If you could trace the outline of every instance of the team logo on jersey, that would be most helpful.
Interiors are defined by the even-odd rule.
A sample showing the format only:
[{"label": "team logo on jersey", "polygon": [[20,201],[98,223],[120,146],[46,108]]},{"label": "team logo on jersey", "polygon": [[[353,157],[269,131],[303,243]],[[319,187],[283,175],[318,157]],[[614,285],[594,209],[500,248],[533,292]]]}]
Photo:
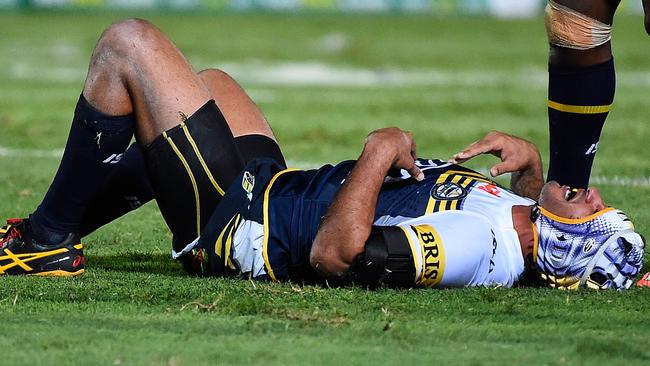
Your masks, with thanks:
[{"label": "team logo on jersey", "polygon": [[245,171],[243,175],[242,182],[242,187],[247,194],[248,199],[252,201],[252,193],[255,183],[255,178],[249,171]]},{"label": "team logo on jersey", "polygon": [[451,182],[446,182],[437,184],[433,187],[431,191],[431,195],[434,199],[441,200],[454,200],[464,198],[467,194],[467,190],[459,184]]}]

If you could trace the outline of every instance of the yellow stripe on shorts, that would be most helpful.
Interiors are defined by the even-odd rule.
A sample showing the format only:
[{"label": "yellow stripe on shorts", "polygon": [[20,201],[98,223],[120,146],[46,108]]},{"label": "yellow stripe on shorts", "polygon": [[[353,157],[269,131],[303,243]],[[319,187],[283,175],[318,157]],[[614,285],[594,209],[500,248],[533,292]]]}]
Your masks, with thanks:
[{"label": "yellow stripe on shorts", "polygon": [[284,174],[287,173],[298,170],[298,169],[289,168],[276,173],[271,179],[265,190],[264,194],[263,203],[263,230],[264,234],[262,248],[263,246],[263,257],[265,264],[266,269],[269,276],[272,281],[277,281],[276,277],[270,262],[268,254],[268,243],[270,230],[269,223],[269,205],[270,193],[271,189],[278,178]]}]

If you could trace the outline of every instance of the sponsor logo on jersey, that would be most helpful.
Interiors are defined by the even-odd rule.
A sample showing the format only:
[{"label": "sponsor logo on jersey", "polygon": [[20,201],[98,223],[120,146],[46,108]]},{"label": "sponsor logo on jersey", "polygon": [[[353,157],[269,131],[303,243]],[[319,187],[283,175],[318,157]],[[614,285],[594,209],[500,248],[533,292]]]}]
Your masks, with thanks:
[{"label": "sponsor logo on jersey", "polygon": [[500,198],[500,195],[501,191],[496,184],[487,184],[478,187],[479,189],[496,197]]},{"label": "sponsor logo on jersey", "polygon": [[429,225],[418,225],[410,227],[416,235],[422,248],[423,260],[423,270],[416,284],[431,288],[437,286],[441,281],[444,273],[445,265],[445,256],[444,249],[441,238],[434,228]]},{"label": "sponsor logo on jersey", "polygon": [[445,182],[438,184],[434,185],[431,191],[431,195],[434,199],[443,200],[448,200],[459,199],[464,198],[467,194],[467,190],[458,183],[450,182]]}]

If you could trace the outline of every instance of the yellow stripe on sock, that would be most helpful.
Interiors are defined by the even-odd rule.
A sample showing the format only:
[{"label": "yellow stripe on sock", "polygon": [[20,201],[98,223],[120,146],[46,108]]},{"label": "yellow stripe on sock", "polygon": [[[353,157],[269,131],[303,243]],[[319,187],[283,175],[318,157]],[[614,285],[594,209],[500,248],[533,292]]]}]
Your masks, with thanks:
[{"label": "yellow stripe on sock", "polygon": [[181,122],[181,127],[184,133],[191,145],[198,159],[209,179],[217,191],[223,197],[225,194],[224,190],[222,189],[216,181],[204,160],[194,140],[190,134],[185,124]]},{"label": "yellow stripe on sock", "polygon": [[597,114],[606,113],[610,111],[612,107],[612,104],[608,105],[587,106],[571,105],[564,104],[548,100],[548,107],[556,110],[562,112],[578,114]]},{"label": "yellow stripe on sock", "polygon": [[196,205],[196,215],[197,235],[200,235],[201,231],[200,222],[200,202],[199,193],[196,181],[188,163],[176,146],[172,139],[168,136],[166,132],[163,132],[163,135],[179,158],[185,168],[190,179],[194,190]]}]

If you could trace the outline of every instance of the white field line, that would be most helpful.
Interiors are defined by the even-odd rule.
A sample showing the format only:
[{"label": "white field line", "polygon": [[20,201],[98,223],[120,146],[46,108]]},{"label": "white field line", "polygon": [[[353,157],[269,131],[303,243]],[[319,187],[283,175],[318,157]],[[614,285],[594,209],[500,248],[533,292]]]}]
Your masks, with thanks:
[{"label": "white field line", "polygon": [[[597,185],[606,185],[624,187],[641,187],[646,188],[650,187],[650,176],[644,176],[630,177],[614,175],[615,176],[592,176],[591,183]],[[9,148],[0,146],[0,158],[43,158],[60,159],[63,149],[21,149]],[[319,163],[294,160],[288,160],[287,162],[290,167],[305,169],[310,169],[317,168],[323,165]],[[483,174],[489,174],[489,167],[479,167],[477,170]]]},{"label": "white field line", "polygon": [[63,149],[21,149],[9,148],[0,146],[0,157],[4,157],[29,158],[53,158],[60,159],[63,153]]},{"label": "white field line", "polygon": [[[336,66],[318,62],[276,62],[250,61],[239,63],[231,63],[215,64],[202,59],[198,64],[221,68],[243,84],[252,85],[262,85],[303,87],[314,86],[339,87],[390,87],[445,86],[465,86],[469,87],[509,85],[527,89],[546,89],[547,73],[545,69],[532,65],[523,65],[515,69],[444,69],[434,68],[406,69],[397,67],[371,68]],[[12,63],[7,70],[7,76],[14,80],[33,80],[58,83],[82,82],[86,72],[86,67],[56,66],[45,67],[20,61]],[[618,85],[642,87],[650,86],[650,71],[626,71],[622,70],[617,73]]]}]

